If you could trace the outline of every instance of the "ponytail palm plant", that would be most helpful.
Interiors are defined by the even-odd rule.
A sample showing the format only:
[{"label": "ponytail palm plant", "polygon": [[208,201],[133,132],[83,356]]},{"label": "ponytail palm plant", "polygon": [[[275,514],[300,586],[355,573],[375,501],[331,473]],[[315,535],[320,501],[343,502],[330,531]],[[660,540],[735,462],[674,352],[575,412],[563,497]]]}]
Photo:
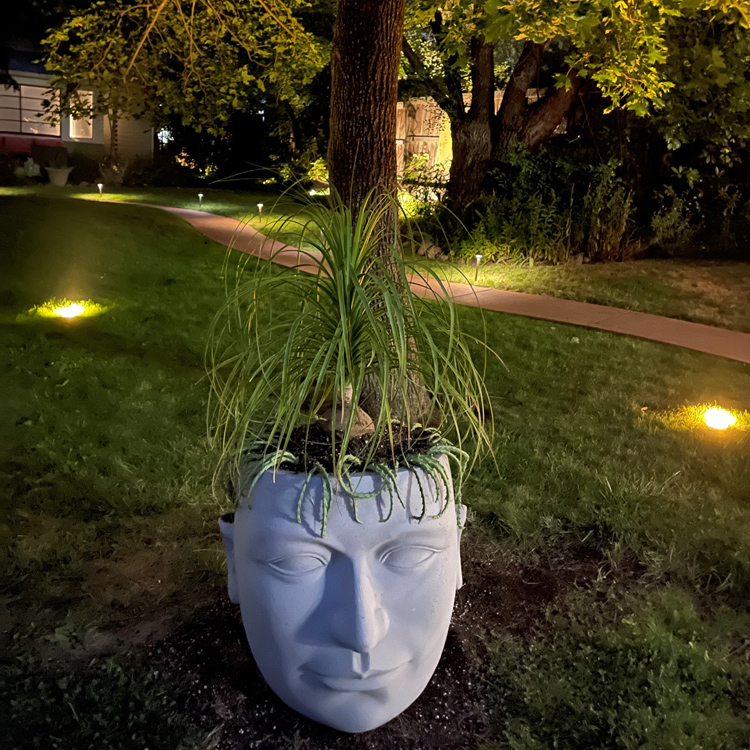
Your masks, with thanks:
[{"label": "ponytail palm plant", "polygon": [[[449,454],[458,469],[457,491],[465,468],[490,444],[491,408],[482,373],[476,363],[487,350],[481,342],[462,334],[455,307],[438,277],[408,272],[394,234],[396,214],[392,200],[371,193],[355,216],[335,195],[330,206],[311,205],[304,220],[297,219],[299,268],[285,271],[266,261],[248,262],[239,271],[226,303],[214,321],[209,352],[211,430],[222,454],[221,465],[244,477],[245,490],[265,469],[298,466],[301,471],[316,472],[352,491],[349,472],[370,470],[380,474],[389,488],[398,465],[421,466],[439,480],[442,470],[437,454]],[[305,443],[325,430],[329,461],[308,460]],[[422,455],[409,451],[418,442]],[[390,458],[381,461],[384,445]]]}]

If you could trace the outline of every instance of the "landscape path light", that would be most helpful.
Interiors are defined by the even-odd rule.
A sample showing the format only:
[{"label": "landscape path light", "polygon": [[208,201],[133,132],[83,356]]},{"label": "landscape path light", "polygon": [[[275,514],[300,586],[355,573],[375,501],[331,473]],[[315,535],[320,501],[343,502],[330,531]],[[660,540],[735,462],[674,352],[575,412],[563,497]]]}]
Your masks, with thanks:
[{"label": "landscape path light", "polygon": [[97,186],[99,190],[99,197],[101,198],[103,194],[103,187],[104,187],[103,183],[98,183]]},{"label": "landscape path light", "polygon": [[710,407],[705,412],[703,416],[706,425],[713,429],[724,430],[736,424],[737,420],[736,416],[729,411],[719,407]]},{"label": "landscape path light", "polygon": [[198,193],[199,203],[199,209],[202,208],[202,202],[204,194],[202,193]]},{"label": "landscape path light", "polygon": [[263,203],[258,203],[257,205],[259,214],[259,218],[263,219],[262,218],[262,215]]},{"label": "landscape path light", "polygon": [[481,259],[483,258],[483,254],[477,254],[475,255],[476,261],[475,280],[475,284],[478,279],[478,273]]}]

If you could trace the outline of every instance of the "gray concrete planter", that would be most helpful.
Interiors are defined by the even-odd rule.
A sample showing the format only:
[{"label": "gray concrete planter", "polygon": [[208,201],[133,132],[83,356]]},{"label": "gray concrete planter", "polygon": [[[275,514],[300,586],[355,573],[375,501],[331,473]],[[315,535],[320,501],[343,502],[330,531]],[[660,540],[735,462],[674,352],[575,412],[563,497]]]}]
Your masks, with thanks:
[{"label": "gray concrete planter", "polygon": [[[346,732],[364,732],[378,727],[401,713],[422,693],[433,674],[444,647],[457,588],[461,586],[460,529],[450,487],[446,511],[437,518],[445,492],[437,492],[434,481],[422,474],[400,469],[397,482],[405,505],[383,493],[356,502],[356,515],[351,497],[337,492],[329,509],[325,535],[321,537],[324,499],[320,477],[312,477],[298,515],[298,498],[308,476],[284,471],[264,473],[250,496],[241,497],[237,511],[219,521],[228,561],[229,596],[239,604],[250,647],[263,676],[275,693],[291,707],[311,719]],[[378,492],[382,482],[374,473],[354,475],[354,486],[359,493]],[[466,509],[460,505],[459,514],[462,527]]]},{"label": "gray concrete planter", "polygon": [[74,167],[55,168],[45,167],[51,184],[58,187],[63,187],[67,184],[68,178]]}]

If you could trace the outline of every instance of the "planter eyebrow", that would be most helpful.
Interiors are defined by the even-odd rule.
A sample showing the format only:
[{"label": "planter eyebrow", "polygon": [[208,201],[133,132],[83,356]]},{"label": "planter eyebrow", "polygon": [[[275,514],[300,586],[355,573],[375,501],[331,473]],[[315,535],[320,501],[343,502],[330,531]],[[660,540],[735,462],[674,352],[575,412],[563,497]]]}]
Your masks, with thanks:
[{"label": "planter eyebrow", "polygon": [[[460,539],[466,507],[454,505],[451,487],[443,488],[419,470],[400,469],[397,482],[403,505],[395,497],[390,518],[391,500],[386,493],[357,501],[357,523],[351,498],[337,491],[329,511],[325,535],[321,536],[324,495],[320,477],[311,477],[297,520],[298,499],[308,475],[282,471],[264,473],[249,496],[241,496],[236,513],[219,521],[227,556],[230,600],[240,605],[249,644],[260,671],[274,692],[291,707],[311,719],[346,732],[364,732],[378,727],[401,713],[423,692],[437,665],[446,639],[456,591],[461,586]],[[374,473],[352,474],[355,489],[361,493],[379,490],[382,480]],[[427,512],[419,522],[424,506],[416,471],[420,476]],[[448,469],[445,456],[440,461]]]}]

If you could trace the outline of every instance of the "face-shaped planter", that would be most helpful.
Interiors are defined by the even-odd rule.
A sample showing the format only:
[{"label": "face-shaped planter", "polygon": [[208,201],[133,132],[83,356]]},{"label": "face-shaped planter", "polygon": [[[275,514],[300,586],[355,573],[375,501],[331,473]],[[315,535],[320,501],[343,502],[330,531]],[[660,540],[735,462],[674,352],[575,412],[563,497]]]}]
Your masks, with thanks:
[{"label": "face-shaped planter", "polygon": [[[431,479],[420,476],[426,499],[426,514],[420,523],[414,517],[423,514],[423,500],[415,474],[401,469],[397,477],[405,508],[394,498],[392,517],[388,495],[357,501],[358,523],[349,497],[335,496],[322,537],[322,484],[316,476],[310,482],[298,522],[298,498],[307,476],[283,471],[262,475],[250,497],[242,497],[232,522],[220,521],[228,562],[230,600],[239,604],[250,647],[264,679],[281,699],[303,715],[343,731],[362,732],[376,728],[401,713],[422,693],[437,666],[447,635],[456,590],[461,584],[459,548],[460,532],[453,500],[438,519],[442,498]],[[381,486],[378,476],[365,474],[353,477],[357,492],[369,492]],[[460,506],[461,523],[466,509]]]}]

